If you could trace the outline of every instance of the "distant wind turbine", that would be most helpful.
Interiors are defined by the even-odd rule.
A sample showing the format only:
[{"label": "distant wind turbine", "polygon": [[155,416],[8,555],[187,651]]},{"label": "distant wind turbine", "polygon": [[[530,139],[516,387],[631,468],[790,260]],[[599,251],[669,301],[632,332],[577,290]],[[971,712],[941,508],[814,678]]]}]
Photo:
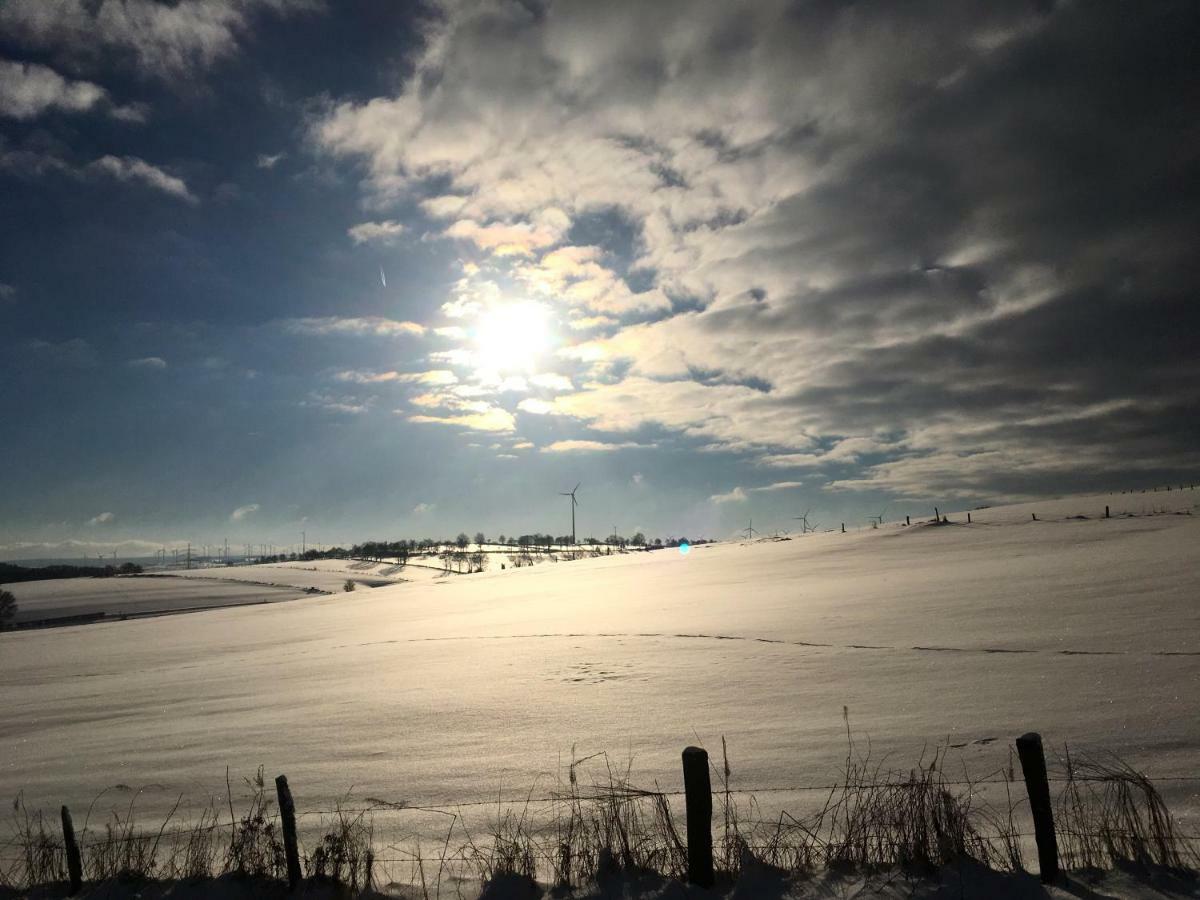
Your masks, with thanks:
[{"label": "distant wind turbine", "polygon": [[753,520],[750,516],[748,528],[742,530],[744,534],[746,534],[748,539],[752,540],[755,533],[757,533],[755,529],[753,529]]},{"label": "distant wind turbine", "polygon": [[808,519],[808,515],[811,510],[806,510],[802,516],[793,518],[802,522],[802,535],[811,531],[815,531],[815,525],[810,525]]},{"label": "distant wind turbine", "polygon": [[571,498],[571,513],[572,527],[571,540],[573,546],[576,542],[575,508],[578,504],[575,494],[579,488],[581,483],[577,483],[574,489],[570,492],[560,492],[560,496],[567,496]]}]

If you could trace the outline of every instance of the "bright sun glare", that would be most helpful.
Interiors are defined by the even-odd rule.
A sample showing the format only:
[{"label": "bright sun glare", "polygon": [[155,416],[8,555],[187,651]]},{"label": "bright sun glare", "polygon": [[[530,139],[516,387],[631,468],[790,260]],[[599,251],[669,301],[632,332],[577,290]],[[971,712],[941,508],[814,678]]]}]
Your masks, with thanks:
[{"label": "bright sun glare", "polygon": [[500,373],[526,371],[534,369],[537,357],[547,349],[550,337],[549,312],[543,305],[530,301],[521,301],[496,306],[481,316],[476,325],[474,333],[477,352],[477,365],[480,370]]}]

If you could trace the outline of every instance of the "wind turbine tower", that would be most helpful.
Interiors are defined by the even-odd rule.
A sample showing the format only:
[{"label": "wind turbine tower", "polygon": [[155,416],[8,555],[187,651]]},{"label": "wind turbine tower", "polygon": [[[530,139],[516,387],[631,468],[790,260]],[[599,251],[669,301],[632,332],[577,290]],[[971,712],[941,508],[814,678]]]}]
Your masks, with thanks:
[{"label": "wind turbine tower", "polygon": [[572,545],[576,545],[576,534],[575,509],[578,504],[575,494],[579,488],[581,483],[577,483],[574,489],[570,492],[560,492],[560,496],[567,496],[571,498],[571,518],[572,524],[571,541]]}]

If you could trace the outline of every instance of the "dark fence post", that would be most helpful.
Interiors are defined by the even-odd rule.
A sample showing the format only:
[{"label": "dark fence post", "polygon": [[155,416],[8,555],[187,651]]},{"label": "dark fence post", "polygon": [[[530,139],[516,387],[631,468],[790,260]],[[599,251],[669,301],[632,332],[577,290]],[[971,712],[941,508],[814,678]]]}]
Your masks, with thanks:
[{"label": "dark fence post", "polygon": [[1047,884],[1055,882],[1059,874],[1058,852],[1042,740],[1040,734],[1032,732],[1017,738],[1016,743],[1034,822],[1041,881]]},{"label": "dark fence post", "polygon": [[841,533],[845,534],[845,527],[844,523],[845,522],[841,523]]},{"label": "dark fence post", "polygon": [[295,817],[295,807],[286,776],[280,774],[276,779],[277,794],[281,817],[289,887],[294,891],[301,879],[301,875]]},{"label": "dark fence post", "polygon": [[908,526],[911,524],[909,515],[906,515],[905,520],[906,518],[906,526]]},{"label": "dark fence post", "polygon": [[1105,519],[1110,518],[1110,512],[1109,507],[1110,506],[1106,505],[1105,510]]},{"label": "dark fence post", "polygon": [[967,514],[967,523],[970,524],[972,523],[972,519],[971,514],[969,511]]},{"label": "dark fence post", "polygon": [[714,880],[711,825],[712,801],[708,754],[703,748],[688,746],[682,754],[685,789],[688,868],[688,882],[707,888],[712,887]]},{"label": "dark fence post", "polygon": [[1037,518],[1036,513],[1031,513],[1032,519],[1032,521],[1037,521]]},{"label": "dark fence post", "polygon": [[82,890],[82,865],[80,851],[76,838],[71,815],[68,807],[64,805],[61,809],[61,816],[65,850],[70,884],[69,895],[73,896]]}]

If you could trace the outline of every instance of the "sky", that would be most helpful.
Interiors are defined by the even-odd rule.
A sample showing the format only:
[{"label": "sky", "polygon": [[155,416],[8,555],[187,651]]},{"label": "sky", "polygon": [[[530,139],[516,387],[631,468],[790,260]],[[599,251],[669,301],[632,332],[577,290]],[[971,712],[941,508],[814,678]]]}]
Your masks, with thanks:
[{"label": "sky", "polygon": [[873,516],[1195,480],[1200,432],[1200,256],[1200,82],[1193,77],[1200,11],[1182,2],[944,2],[479,0],[411,3],[364,0],[5,0],[0,26],[0,559],[142,552],[186,542],[300,544],[473,533],[569,533],[569,490],[579,482],[578,535],[729,536],[744,527],[793,531],[805,511],[824,528]]}]

